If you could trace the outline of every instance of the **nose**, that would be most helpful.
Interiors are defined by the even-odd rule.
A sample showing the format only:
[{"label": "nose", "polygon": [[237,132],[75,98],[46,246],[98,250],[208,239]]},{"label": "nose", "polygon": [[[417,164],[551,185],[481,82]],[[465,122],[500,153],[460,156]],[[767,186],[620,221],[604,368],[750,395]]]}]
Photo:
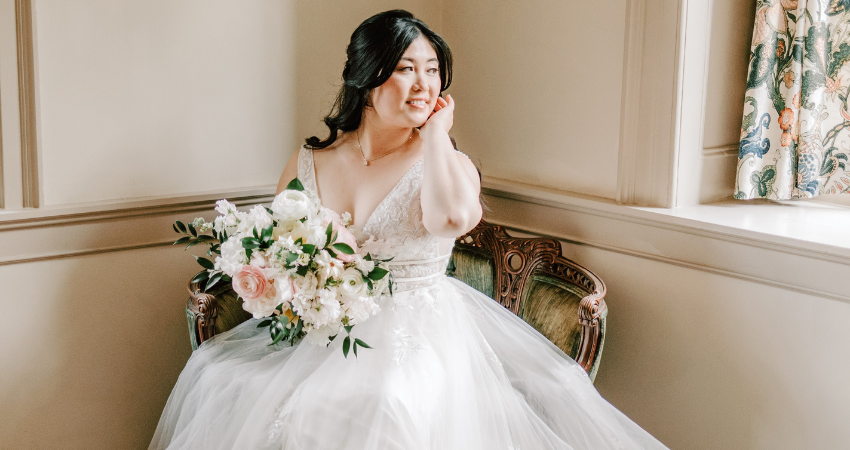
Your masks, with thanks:
[{"label": "nose", "polygon": [[417,72],[417,76],[414,82],[412,89],[417,92],[422,91],[426,91],[429,89],[428,84],[423,82],[423,74]]}]

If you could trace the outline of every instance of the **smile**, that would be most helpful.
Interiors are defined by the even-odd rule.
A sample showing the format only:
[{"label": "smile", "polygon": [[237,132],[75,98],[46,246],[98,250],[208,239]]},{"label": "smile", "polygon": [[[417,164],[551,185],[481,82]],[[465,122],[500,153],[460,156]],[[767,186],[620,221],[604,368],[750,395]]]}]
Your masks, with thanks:
[{"label": "smile", "polygon": [[411,101],[407,101],[406,103],[411,106],[418,109],[425,109],[427,106],[427,101],[423,100],[413,100]]}]

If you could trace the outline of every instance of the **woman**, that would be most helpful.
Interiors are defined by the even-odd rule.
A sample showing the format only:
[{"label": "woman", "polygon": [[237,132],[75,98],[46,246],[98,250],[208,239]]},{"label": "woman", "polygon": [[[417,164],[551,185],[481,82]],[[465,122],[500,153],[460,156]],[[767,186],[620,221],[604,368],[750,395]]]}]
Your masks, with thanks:
[{"label": "woman", "polygon": [[328,347],[304,342],[291,347],[270,347],[267,331],[251,320],[204,343],[191,357],[168,402],[150,448],[374,450],[611,449],[659,449],[666,448],[600,397],[582,368],[523,321],[487,297],[444,274],[454,238],[473,228],[481,217],[478,172],[469,160],[454,149],[449,134],[454,106],[452,96],[439,97],[451,82],[451,55],[444,41],[406,11],[390,11],[368,18],[353,32],[343,75],[344,83],[331,114],[324,120],[331,132],[325,141],[313,136],[290,160],[281,177],[279,191],[297,176],[331,211],[350,211],[361,248],[393,259],[395,294],[380,298],[381,312],[352,331],[373,348],[362,349],[357,359],[343,357],[338,339]]}]

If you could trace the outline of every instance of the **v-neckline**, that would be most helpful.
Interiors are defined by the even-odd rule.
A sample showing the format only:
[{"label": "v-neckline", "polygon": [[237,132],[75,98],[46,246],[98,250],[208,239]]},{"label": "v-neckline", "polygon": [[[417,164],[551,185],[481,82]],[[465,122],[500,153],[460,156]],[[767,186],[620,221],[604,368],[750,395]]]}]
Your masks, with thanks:
[{"label": "v-neckline", "polygon": [[[384,197],[369,215],[360,230],[366,230],[368,226],[371,222],[374,216],[382,207],[401,184],[416,167],[424,161],[424,158],[421,158],[408,169],[396,183],[393,187]],[[308,150],[310,154],[312,169],[313,184],[315,188],[317,196],[322,207],[334,212],[339,216],[342,216],[339,212],[324,205],[322,201],[321,195],[319,192],[317,170],[314,157],[313,152]]]}]

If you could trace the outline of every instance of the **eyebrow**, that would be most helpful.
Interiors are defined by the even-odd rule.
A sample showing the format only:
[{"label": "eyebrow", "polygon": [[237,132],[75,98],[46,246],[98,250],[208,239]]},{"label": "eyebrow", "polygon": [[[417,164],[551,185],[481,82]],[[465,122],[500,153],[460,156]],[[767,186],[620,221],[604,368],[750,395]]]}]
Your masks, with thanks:
[{"label": "eyebrow", "polygon": [[[405,61],[414,62],[413,58],[407,57],[402,57],[401,60]],[[439,62],[437,58],[431,58],[426,61],[427,62]]]}]

